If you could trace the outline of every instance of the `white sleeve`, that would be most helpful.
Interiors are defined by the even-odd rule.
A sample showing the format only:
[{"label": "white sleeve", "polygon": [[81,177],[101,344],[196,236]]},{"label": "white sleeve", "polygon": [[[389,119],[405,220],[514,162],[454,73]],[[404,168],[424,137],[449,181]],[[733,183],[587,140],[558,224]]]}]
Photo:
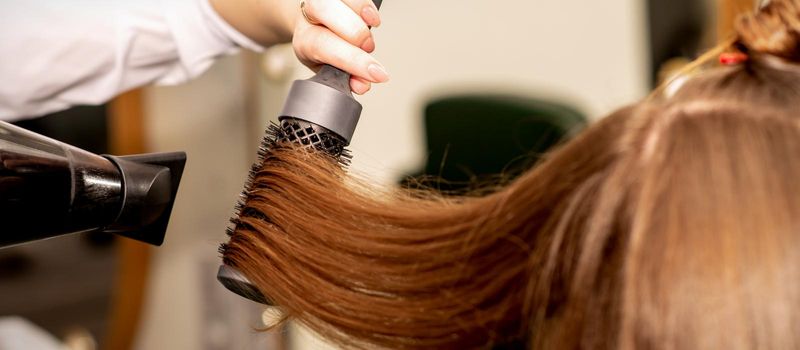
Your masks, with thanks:
[{"label": "white sleeve", "polygon": [[14,120],[37,116],[81,104],[100,104],[125,91],[147,84],[178,84],[200,75],[220,56],[235,53],[241,47],[259,51],[263,48],[234,29],[217,14],[206,0],[1,0],[0,5],[0,120]]},{"label": "white sleeve", "polygon": [[53,336],[29,321],[20,317],[14,316],[5,316],[0,318],[0,349],[7,350],[20,350],[27,349],[50,350],[63,350],[67,348],[62,344]]}]

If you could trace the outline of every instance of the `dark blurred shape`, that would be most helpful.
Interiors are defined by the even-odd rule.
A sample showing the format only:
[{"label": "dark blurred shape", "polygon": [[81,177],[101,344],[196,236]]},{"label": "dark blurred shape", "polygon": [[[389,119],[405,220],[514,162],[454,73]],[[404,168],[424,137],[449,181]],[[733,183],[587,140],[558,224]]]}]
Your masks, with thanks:
[{"label": "dark blurred shape", "polygon": [[505,95],[476,95],[446,97],[432,101],[426,107],[424,115],[428,158],[425,168],[405,181],[406,186],[417,184],[448,193],[462,193],[479,189],[488,184],[497,184],[512,179],[533,165],[541,155],[568,136],[584,127],[587,121],[584,115],[575,108],[560,103],[526,97]]},{"label": "dark blurred shape", "polygon": [[104,154],[109,153],[107,135],[108,126],[106,117],[107,109],[105,105],[99,106],[79,106],[39,118],[25,120],[13,123],[18,126],[96,154]]},{"label": "dark blurred shape", "polygon": [[708,1],[688,0],[648,0],[648,15],[651,59],[651,83],[654,85],[658,83],[658,72],[664,63],[676,57],[683,57],[691,60],[695,58],[702,49],[704,31],[709,27],[709,18],[711,14],[708,8]]},{"label": "dark blurred shape", "polygon": [[0,280],[12,279],[22,276],[31,271],[35,264],[33,258],[29,255],[19,251],[11,251],[6,254],[0,254]]},{"label": "dark blurred shape", "polygon": [[110,234],[98,232],[91,232],[81,235],[81,239],[85,242],[86,245],[95,249],[103,249],[107,248],[113,244],[115,236]]}]

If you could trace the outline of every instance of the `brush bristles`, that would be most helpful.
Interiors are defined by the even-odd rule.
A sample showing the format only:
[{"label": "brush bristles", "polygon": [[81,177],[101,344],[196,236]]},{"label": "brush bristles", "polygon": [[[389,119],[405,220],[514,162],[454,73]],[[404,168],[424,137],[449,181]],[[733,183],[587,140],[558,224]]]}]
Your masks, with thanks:
[{"label": "brush bristles", "polygon": [[[247,211],[247,204],[253,190],[255,177],[264,166],[264,162],[268,160],[272,152],[277,149],[293,148],[304,149],[327,155],[342,167],[348,167],[352,158],[351,152],[345,148],[345,141],[336,135],[321,127],[297,119],[286,119],[280,125],[272,123],[268,126],[257,152],[257,159],[252,165],[245,182],[244,187],[234,208],[234,214],[230,221],[232,226],[226,227],[226,235],[230,237],[243,226],[240,216],[257,217],[264,223],[272,224],[270,218],[257,211]],[[220,244],[219,253],[224,255],[228,244]],[[300,130],[299,134],[293,131],[296,130]]]}]

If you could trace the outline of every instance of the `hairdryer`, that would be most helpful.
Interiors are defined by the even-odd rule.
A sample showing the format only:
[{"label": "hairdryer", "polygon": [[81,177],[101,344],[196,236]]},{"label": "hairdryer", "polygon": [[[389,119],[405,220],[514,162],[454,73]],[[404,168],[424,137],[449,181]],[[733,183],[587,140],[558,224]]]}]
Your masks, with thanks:
[{"label": "hairdryer", "polygon": [[[276,133],[277,140],[265,139],[259,153],[263,157],[268,153],[270,144],[276,141],[291,141],[324,152],[345,163],[350,156],[344,148],[350,143],[362,110],[360,103],[354,99],[349,85],[350,75],[333,66],[324,65],[318,73],[310,79],[294,81],[279,118],[280,126]],[[217,278],[229,290],[248,299],[267,305],[273,304],[245,276],[234,267],[222,264],[218,271]],[[242,196],[246,197],[251,184],[247,182]],[[373,0],[379,9],[383,0]],[[236,223],[236,217],[231,221]],[[258,169],[258,162],[254,168]]]},{"label": "hairdryer", "polygon": [[154,245],[162,243],[186,159],[184,152],[148,154],[118,157],[107,155],[97,155],[4,122],[0,122],[0,248],[71,233],[95,231],[113,233]]}]

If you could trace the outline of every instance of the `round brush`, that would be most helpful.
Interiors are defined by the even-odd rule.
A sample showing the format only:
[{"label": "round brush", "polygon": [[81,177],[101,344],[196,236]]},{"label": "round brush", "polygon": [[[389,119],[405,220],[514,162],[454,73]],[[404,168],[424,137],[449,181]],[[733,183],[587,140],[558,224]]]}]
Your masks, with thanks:
[{"label": "round brush", "polygon": [[[270,125],[260,146],[258,159],[252,168],[239,202],[236,207],[236,214],[231,220],[233,226],[227,230],[229,237],[242,227],[241,217],[255,217],[259,219],[267,220],[248,210],[245,204],[250,196],[254,175],[261,168],[264,161],[276,145],[287,141],[322,152],[338,160],[340,164],[347,165],[351,156],[345,147],[349,145],[361,113],[362,107],[354,98],[350,88],[350,75],[335,67],[325,64],[318,73],[310,79],[294,81],[279,117],[279,125]],[[272,305],[271,301],[237,269],[223,262],[218,271],[217,279],[229,290],[243,297],[263,304]],[[379,9],[383,0],[373,0]],[[220,252],[224,253],[226,247],[224,243],[220,248]]]}]

